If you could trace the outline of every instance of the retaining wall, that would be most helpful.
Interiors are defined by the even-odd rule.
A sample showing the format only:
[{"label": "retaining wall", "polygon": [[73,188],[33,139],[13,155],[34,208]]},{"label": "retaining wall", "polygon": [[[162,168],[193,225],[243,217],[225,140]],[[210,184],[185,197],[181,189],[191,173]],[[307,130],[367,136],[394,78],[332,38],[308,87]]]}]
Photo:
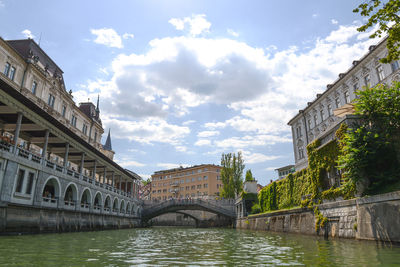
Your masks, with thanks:
[{"label": "retaining wall", "polygon": [[61,232],[85,231],[114,229],[140,227],[140,219],[104,214],[98,214],[75,211],[62,210],[40,207],[42,208],[36,207],[8,204],[10,205],[0,204],[0,234],[36,233]]},{"label": "retaining wall", "polygon": [[319,209],[324,216],[328,218],[328,222],[325,228],[320,230],[317,234],[315,230],[315,217],[313,211],[306,208],[298,208],[293,210],[272,212],[267,214],[255,215],[236,220],[236,227],[240,229],[247,229],[295,233],[313,235],[323,235],[331,237],[348,238],[396,242],[400,242],[400,191],[396,192],[350,200],[338,201],[319,205]]}]

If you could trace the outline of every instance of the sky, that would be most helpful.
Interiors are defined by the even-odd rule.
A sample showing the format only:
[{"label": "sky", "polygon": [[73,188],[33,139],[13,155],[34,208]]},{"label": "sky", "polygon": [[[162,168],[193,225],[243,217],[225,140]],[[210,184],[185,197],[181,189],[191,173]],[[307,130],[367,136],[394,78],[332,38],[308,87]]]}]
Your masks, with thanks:
[{"label": "sky", "polygon": [[182,166],[220,163],[221,154],[241,151],[247,169],[251,169],[254,176],[262,186],[277,178],[276,168],[294,163],[291,129],[286,123],[338,77],[339,73],[347,71],[353,61],[366,54],[370,45],[379,42],[368,38],[368,33],[360,33],[356,30],[364,19],[351,11],[362,1],[338,0],[271,1],[231,0],[193,1],[189,0],[103,1],[0,0],[0,35],[4,40],[33,38],[64,72],[64,79],[68,91],[72,90],[76,103],[96,100],[100,94],[100,114],[106,134],[110,128],[116,162],[146,178],[156,171]]}]

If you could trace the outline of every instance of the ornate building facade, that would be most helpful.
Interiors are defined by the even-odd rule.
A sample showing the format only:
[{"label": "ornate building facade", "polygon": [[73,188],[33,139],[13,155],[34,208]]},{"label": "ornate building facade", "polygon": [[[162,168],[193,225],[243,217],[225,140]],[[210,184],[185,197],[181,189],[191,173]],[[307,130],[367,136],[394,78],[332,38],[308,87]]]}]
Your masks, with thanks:
[{"label": "ornate building facade", "polygon": [[352,105],[350,104],[356,97],[355,91],[361,90],[365,86],[374,86],[379,83],[391,84],[393,80],[400,81],[400,66],[398,60],[389,64],[383,64],[379,62],[379,59],[386,56],[387,52],[386,45],[386,38],[376,45],[370,46],[368,53],[361,58],[353,61],[352,65],[346,72],[340,73],[338,79],[331,84],[327,84],[327,89],[321,94],[317,94],[316,99],[307,103],[306,107],[298,112],[288,123],[291,127],[296,171],[306,168],[308,165],[308,159],[306,150],[306,146],[316,139],[320,139],[322,145],[334,139],[335,139],[335,132],[343,121],[347,119],[345,115],[352,113]]}]

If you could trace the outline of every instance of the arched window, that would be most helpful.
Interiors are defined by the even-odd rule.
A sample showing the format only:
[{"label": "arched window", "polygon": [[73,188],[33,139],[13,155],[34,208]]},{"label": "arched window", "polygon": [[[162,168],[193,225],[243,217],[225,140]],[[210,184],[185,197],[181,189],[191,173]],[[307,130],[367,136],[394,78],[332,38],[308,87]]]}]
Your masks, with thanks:
[{"label": "arched window", "polygon": [[111,209],[111,200],[110,196],[107,196],[105,200],[104,207],[104,211],[109,212]]},{"label": "arched window", "polygon": [[119,213],[118,212],[118,199],[116,198],[114,199],[113,208],[113,212]]},{"label": "arched window", "polygon": [[89,209],[90,208],[91,200],[91,194],[89,189],[87,187],[83,192],[81,197],[81,201],[80,202],[81,208],[85,209]]},{"label": "arched window", "polygon": [[55,205],[57,202],[60,196],[60,189],[58,180],[55,178],[52,178],[48,179],[43,189],[42,196],[43,203],[46,203]]},{"label": "arched window", "polygon": [[99,210],[97,211],[101,210],[102,206],[102,196],[100,192],[97,192],[96,196],[95,196],[93,209],[95,210]]},{"label": "arched window", "polygon": [[68,207],[73,207],[76,205],[77,199],[77,189],[76,185],[71,183],[67,188],[65,192],[64,199],[64,205]]}]

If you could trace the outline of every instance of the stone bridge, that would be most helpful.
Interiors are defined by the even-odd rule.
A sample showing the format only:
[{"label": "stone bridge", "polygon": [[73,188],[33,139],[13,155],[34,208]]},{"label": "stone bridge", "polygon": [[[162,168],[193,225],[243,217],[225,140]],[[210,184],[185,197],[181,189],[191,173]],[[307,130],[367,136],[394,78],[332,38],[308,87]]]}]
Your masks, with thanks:
[{"label": "stone bridge", "polygon": [[166,213],[175,212],[185,210],[199,210],[206,211],[227,217],[232,220],[236,218],[235,207],[234,200],[214,200],[192,199],[172,199],[167,201],[159,202],[143,202],[143,208],[141,214],[142,221],[144,223],[153,218]]}]

